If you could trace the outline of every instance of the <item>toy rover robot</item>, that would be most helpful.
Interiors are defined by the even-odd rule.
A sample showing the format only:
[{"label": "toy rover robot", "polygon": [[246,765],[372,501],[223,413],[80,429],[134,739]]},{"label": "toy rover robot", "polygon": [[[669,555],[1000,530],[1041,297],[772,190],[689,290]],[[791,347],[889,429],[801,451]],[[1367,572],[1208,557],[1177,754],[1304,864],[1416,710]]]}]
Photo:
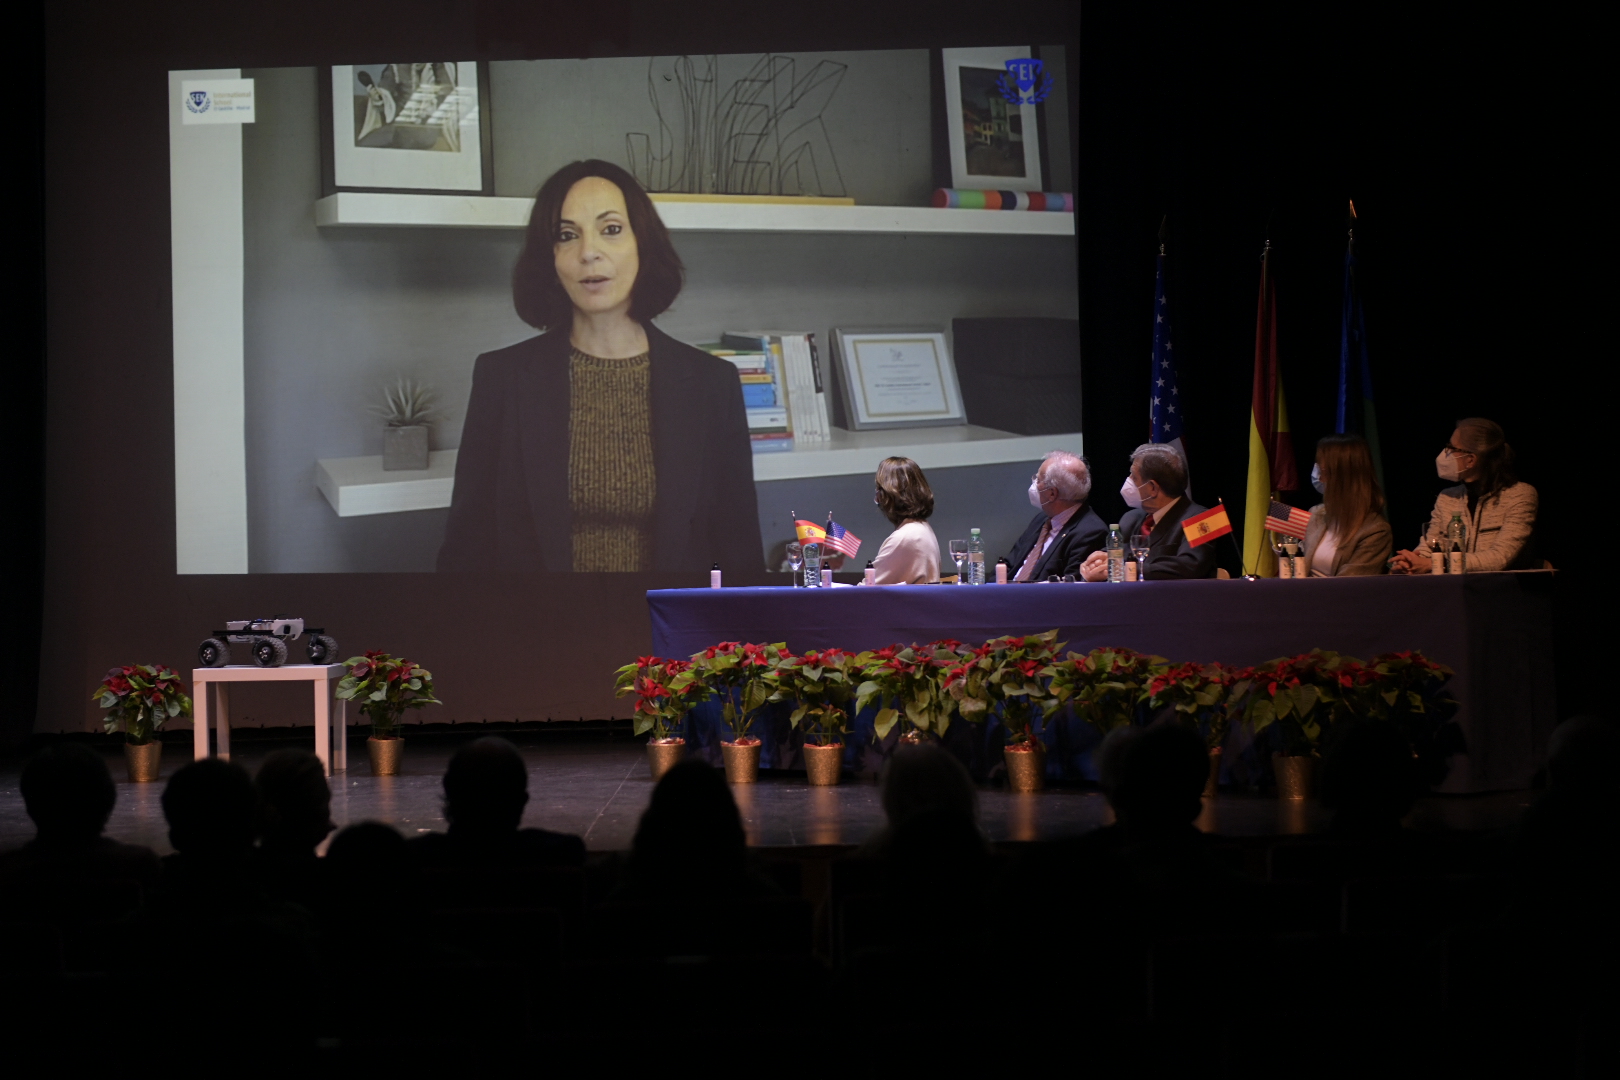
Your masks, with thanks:
[{"label": "toy rover robot", "polygon": [[248,645],[255,664],[260,667],[280,667],[289,659],[288,643],[308,634],[305,650],[310,664],[325,665],[337,662],[338,643],[321,628],[306,627],[303,618],[278,617],[226,622],[226,630],[216,630],[198,648],[198,658],[203,667],[222,667],[229,663],[231,643]]}]

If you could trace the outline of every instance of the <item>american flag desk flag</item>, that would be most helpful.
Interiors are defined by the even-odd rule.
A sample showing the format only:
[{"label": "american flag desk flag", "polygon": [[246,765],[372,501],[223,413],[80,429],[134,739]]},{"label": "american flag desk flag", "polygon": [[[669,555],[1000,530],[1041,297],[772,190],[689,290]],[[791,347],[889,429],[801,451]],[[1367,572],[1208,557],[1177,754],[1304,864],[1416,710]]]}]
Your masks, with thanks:
[{"label": "american flag desk flag", "polygon": [[860,538],[834,521],[829,521],[829,525],[825,531],[825,544],[828,549],[852,558],[856,556],[861,544]]},{"label": "american flag desk flag", "polygon": [[1201,546],[1233,531],[1224,505],[1219,505],[1192,517],[1184,519],[1181,524],[1189,544],[1195,547]]},{"label": "american flag desk flag", "polygon": [[1299,538],[1305,537],[1310,515],[1307,511],[1272,500],[1264,522],[1264,529],[1283,535]]},{"label": "american flag desk flag", "polygon": [[796,519],[794,523],[797,538],[800,542],[821,543],[826,540],[826,529],[812,522],[800,519]]}]

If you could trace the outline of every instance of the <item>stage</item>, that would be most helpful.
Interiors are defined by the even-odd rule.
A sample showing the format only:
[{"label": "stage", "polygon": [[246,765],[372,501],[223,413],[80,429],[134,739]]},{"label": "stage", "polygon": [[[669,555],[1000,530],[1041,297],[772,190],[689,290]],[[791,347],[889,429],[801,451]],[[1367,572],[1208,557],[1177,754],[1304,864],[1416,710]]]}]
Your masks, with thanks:
[{"label": "stage", "polygon": [[[531,800],[523,824],[581,835],[594,853],[628,850],[652,789],[644,746],[627,738],[564,739],[513,734],[528,766]],[[759,849],[860,845],[883,824],[879,788],[874,780],[849,778],[834,788],[811,788],[801,771],[764,772],[758,785],[733,785],[750,845]],[[454,750],[472,737],[456,735],[408,736],[402,776],[370,776],[363,739],[351,740],[349,772],[332,775],[332,819],[339,827],[365,820],[384,821],[408,836],[445,829],[440,778]],[[981,827],[992,842],[1009,843],[1056,839],[1089,831],[1111,820],[1105,799],[1094,787],[1056,787],[1035,795],[1016,795],[994,786],[979,787]],[[1316,833],[1326,827],[1327,813],[1314,803],[1299,804],[1247,792],[1225,792],[1206,802],[1199,828],[1234,838]],[[162,781],[142,784],[127,783],[121,751],[111,746],[104,752],[117,783],[118,801],[106,831],[112,838],[170,853],[160,800],[165,780],[191,759],[189,738],[165,745]],[[1484,796],[1431,796],[1421,801],[1409,822],[1419,830],[1492,830],[1508,827],[1531,799],[1528,792],[1517,791]],[[19,761],[0,771],[0,851],[14,848],[34,836],[18,790]],[[292,728],[287,739],[241,741],[232,758],[253,773],[266,755],[282,748],[307,749],[308,735]]]}]

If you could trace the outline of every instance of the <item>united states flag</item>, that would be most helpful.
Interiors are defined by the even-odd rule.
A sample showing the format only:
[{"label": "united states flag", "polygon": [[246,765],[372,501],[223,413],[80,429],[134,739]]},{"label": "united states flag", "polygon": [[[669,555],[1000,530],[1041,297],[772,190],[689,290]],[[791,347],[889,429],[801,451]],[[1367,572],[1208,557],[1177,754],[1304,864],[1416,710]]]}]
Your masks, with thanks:
[{"label": "united states flag", "polygon": [[[1155,290],[1155,321],[1153,326],[1149,442],[1173,445],[1186,463],[1186,452],[1184,442],[1184,407],[1180,398],[1168,303],[1166,256],[1161,242],[1157,263]],[[1192,498],[1189,484],[1187,498]]]},{"label": "united states flag", "polygon": [[839,524],[829,520],[824,543],[827,548],[851,558],[855,557],[861,544],[860,538]]},{"label": "united states flag", "polygon": [[1310,515],[1307,511],[1273,500],[1270,504],[1269,510],[1264,522],[1264,529],[1284,535],[1300,538],[1305,537]]}]

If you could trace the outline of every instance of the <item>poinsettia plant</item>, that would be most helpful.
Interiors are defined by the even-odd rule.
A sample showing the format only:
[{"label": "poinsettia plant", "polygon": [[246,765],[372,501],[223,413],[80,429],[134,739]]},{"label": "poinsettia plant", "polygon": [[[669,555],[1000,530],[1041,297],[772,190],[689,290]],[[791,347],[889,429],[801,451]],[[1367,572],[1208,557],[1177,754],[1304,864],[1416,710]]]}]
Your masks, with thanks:
[{"label": "poinsettia plant", "polygon": [[637,736],[651,731],[655,742],[679,737],[681,723],[693,707],[711,696],[712,690],[700,679],[692,661],[644,656],[616,670],[616,697],[634,694],[633,731]]},{"label": "poinsettia plant", "polygon": [[1144,692],[1145,701],[1154,709],[1171,708],[1178,720],[1198,730],[1210,750],[1222,747],[1230,726],[1232,708],[1241,708],[1241,702],[1249,687],[1249,681],[1239,678],[1237,670],[1218,663],[1187,663],[1166,665],[1153,673]]},{"label": "poinsettia plant", "polygon": [[341,699],[359,701],[359,711],[371,720],[373,737],[383,739],[394,737],[399,720],[404,711],[441,703],[434,695],[433,677],[429,671],[413,661],[378,650],[371,650],[345,661],[347,670],[334,693]]},{"label": "poinsettia plant", "polygon": [[796,705],[788,720],[794,728],[803,727],[807,735],[819,745],[831,745],[849,730],[850,714],[849,709],[860,674],[859,660],[855,655],[835,648],[808,651],[801,655],[785,653],[777,663],[773,677],[775,688],[768,701],[794,701]]},{"label": "poinsettia plant", "polygon": [[1240,696],[1241,704],[1233,712],[1241,711],[1242,721],[1256,734],[1277,724],[1281,752],[1290,755],[1314,754],[1333,723],[1357,715],[1358,686],[1366,684],[1365,666],[1358,659],[1319,649],[1295,656],[1282,658],[1235,672],[1233,681],[1249,683]]},{"label": "poinsettia plant", "polygon": [[723,719],[732,732],[734,742],[744,741],[758,712],[769,700],[775,689],[772,676],[778,663],[785,656],[790,655],[785,643],[760,644],[723,642],[691,656],[694,677],[721,699]]},{"label": "poinsettia plant", "polygon": [[1049,688],[1055,654],[1062,646],[1056,643],[1057,629],[1040,634],[998,637],[964,653],[948,670],[944,684],[964,719],[981,720],[998,711],[1005,730],[1008,745],[1018,747],[1031,745],[1036,739],[1035,720],[1049,716],[1059,704]]},{"label": "poinsettia plant", "polygon": [[1077,715],[1103,734],[1134,721],[1145,691],[1154,675],[1165,666],[1164,658],[1120,648],[1098,648],[1086,654],[1070,653],[1064,659],[1053,664],[1052,691],[1057,702],[1071,705]]},{"label": "poinsettia plant", "polygon": [[111,668],[91,697],[105,711],[104,728],[107,733],[123,730],[129,743],[143,745],[149,743],[166,721],[177,716],[190,716],[192,709],[192,701],[175,671],[160,665],[127,665]]},{"label": "poinsettia plant", "polygon": [[858,660],[863,678],[857,689],[855,711],[859,714],[874,698],[880,706],[873,721],[878,738],[885,738],[897,722],[901,725],[902,738],[916,738],[918,733],[932,732],[942,736],[947,730],[957,702],[944,688],[945,677],[952,666],[962,661],[961,643],[954,640],[943,640],[924,645],[901,646],[897,644],[859,654]]}]

